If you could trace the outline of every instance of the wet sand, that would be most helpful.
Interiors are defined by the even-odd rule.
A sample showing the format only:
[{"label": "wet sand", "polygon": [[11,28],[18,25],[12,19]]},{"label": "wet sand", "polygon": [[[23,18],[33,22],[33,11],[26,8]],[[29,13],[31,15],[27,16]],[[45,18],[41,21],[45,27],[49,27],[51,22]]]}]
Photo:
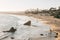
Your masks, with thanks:
[{"label": "wet sand", "polygon": [[60,40],[60,26],[59,28],[60,24],[60,19],[55,18],[51,16],[41,16],[38,14],[20,14],[16,13],[16,15],[25,15],[34,17],[42,20],[43,21],[45,22],[43,23],[50,25],[53,31],[58,32],[58,38],[56,38],[56,40]]},{"label": "wet sand", "polygon": [[54,39],[56,40],[60,40],[60,19],[55,18],[52,16],[41,16],[38,14],[23,14],[25,15],[34,17],[40,19],[46,24],[50,25],[52,30],[58,33],[58,38]]}]

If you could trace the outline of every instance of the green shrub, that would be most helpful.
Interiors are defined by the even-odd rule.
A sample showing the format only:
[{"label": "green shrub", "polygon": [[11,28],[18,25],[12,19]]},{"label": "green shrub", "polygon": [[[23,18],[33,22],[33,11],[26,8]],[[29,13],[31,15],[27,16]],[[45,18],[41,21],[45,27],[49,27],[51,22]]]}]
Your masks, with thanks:
[{"label": "green shrub", "polygon": [[54,16],[55,18],[59,18],[60,20],[60,12],[57,12]]}]

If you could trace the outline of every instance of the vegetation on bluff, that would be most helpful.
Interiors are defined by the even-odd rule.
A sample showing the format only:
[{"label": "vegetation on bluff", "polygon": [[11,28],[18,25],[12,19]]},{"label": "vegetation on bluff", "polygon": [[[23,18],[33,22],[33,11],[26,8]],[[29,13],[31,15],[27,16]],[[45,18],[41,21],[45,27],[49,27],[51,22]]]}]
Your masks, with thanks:
[{"label": "vegetation on bluff", "polygon": [[39,8],[35,9],[26,10],[25,12],[26,14],[30,13],[35,14],[39,14],[43,16],[54,16],[55,18],[59,18],[60,20],[60,7],[57,8],[59,9],[52,7],[49,9],[40,10]]}]

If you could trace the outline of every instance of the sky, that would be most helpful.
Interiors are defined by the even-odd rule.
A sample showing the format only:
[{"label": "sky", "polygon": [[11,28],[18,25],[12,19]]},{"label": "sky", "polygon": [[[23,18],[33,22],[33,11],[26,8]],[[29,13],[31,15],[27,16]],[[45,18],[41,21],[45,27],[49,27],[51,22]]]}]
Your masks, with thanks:
[{"label": "sky", "polygon": [[60,6],[60,0],[0,0],[0,11],[24,11],[24,10],[33,8],[36,9],[34,8],[45,9],[49,9],[51,7],[56,7]]}]

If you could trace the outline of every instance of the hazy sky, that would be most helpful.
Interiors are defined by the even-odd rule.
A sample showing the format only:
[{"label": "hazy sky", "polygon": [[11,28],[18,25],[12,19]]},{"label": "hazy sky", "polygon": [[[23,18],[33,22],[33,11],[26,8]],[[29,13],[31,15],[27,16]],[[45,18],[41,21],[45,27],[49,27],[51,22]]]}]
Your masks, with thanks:
[{"label": "hazy sky", "polygon": [[0,11],[21,11],[22,9],[22,11],[27,9],[34,8],[47,9],[51,7],[56,7],[60,6],[60,0],[0,0]]}]

